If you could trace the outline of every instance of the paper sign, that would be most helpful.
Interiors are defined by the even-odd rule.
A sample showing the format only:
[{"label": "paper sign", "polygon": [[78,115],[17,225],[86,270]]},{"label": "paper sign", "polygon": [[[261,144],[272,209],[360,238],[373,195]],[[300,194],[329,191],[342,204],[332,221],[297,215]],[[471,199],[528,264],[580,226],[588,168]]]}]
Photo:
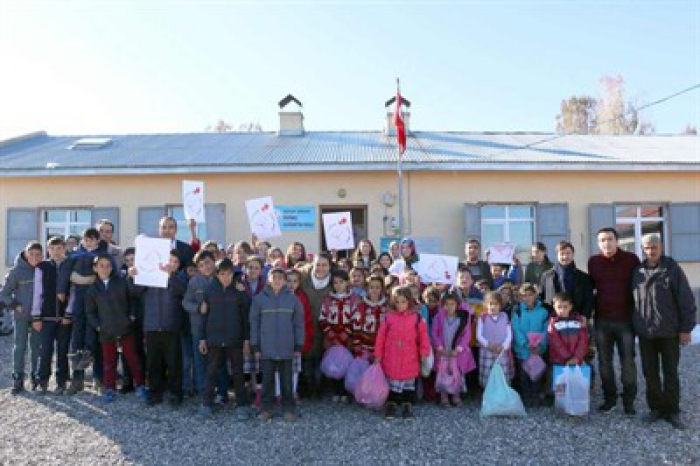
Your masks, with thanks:
[{"label": "paper sign", "polygon": [[194,219],[198,223],[205,223],[204,183],[200,181],[185,181],[183,183],[183,207],[185,218],[188,220]]},{"label": "paper sign", "polygon": [[452,284],[456,276],[459,258],[455,256],[450,256],[420,253],[419,258],[419,262],[415,263],[413,267],[419,275],[422,283],[429,283]]},{"label": "paper sign", "polygon": [[134,279],[135,284],[139,285],[162,288],[167,288],[168,278],[168,273],[161,268],[168,266],[171,247],[171,240],[162,238],[152,238],[141,235],[136,238],[135,243],[136,254],[135,255],[135,267],[139,270]]},{"label": "paper sign", "polygon": [[351,250],[355,248],[351,214],[350,212],[340,212],[336,213],[322,214],[326,243],[328,250]]},{"label": "paper sign", "polygon": [[252,233],[256,235],[259,239],[266,239],[281,236],[279,221],[273,203],[272,198],[268,196],[263,198],[253,199],[246,201],[246,207],[251,228]]},{"label": "paper sign", "polygon": [[488,252],[489,252],[488,259],[489,264],[512,264],[514,254],[516,249],[515,245],[508,243],[498,243],[490,246]]}]

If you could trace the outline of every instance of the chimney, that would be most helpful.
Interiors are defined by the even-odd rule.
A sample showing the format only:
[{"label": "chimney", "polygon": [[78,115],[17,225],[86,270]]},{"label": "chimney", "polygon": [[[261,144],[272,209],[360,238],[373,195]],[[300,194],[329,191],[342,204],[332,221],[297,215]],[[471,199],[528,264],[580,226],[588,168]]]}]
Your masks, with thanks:
[{"label": "chimney", "polygon": [[[385,102],[385,108],[387,108],[386,118],[384,126],[384,133],[388,136],[396,136],[396,129],[393,121],[396,101],[396,97],[394,96]],[[410,119],[411,113],[404,109],[402,113],[407,135],[410,134]],[[411,102],[402,95],[402,106],[408,108],[411,106]]]},{"label": "chimney", "polygon": [[[301,109],[303,106],[301,102],[289,93],[286,97],[279,101],[280,113],[279,111],[280,121],[278,136],[303,136],[305,132],[303,122],[304,118]],[[297,104],[290,109],[284,109],[291,103]]]}]

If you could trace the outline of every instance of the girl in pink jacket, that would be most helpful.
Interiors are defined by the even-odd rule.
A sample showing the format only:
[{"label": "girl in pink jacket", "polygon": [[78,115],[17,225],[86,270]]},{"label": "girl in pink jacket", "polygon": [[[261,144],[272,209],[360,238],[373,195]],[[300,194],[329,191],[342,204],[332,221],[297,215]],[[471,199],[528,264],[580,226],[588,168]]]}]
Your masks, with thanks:
[{"label": "girl in pink jacket", "polygon": [[385,409],[385,419],[393,419],[396,415],[400,404],[402,412],[402,417],[406,419],[413,419],[413,404],[415,400],[416,380],[420,375],[420,367],[421,361],[427,359],[431,349],[426,324],[412,306],[413,300],[410,288],[406,286],[400,286],[392,290],[390,311],[380,326],[375,347],[375,361],[381,364],[391,390]]},{"label": "girl in pink jacket", "polygon": [[[441,300],[442,307],[433,322],[432,333],[433,346],[435,350],[435,371],[446,358],[448,365],[454,358],[461,377],[476,368],[476,364],[470,348],[471,336],[471,315],[460,308],[460,298],[455,292],[447,292]],[[441,405],[450,407],[449,393],[441,392]],[[457,406],[461,405],[460,393],[452,394],[452,405]]]}]

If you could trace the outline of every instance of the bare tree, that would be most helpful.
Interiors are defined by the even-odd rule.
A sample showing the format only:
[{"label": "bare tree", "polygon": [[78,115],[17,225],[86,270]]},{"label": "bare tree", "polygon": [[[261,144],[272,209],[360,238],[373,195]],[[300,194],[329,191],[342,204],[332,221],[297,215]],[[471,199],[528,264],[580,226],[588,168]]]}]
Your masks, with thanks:
[{"label": "bare tree", "polygon": [[228,132],[261,132],[263,131],[262,127],[259,122],[255,122],[243,123],[237,126],[237,130],[233,130],[234,126],[232,123],[229,123],[222,119],[220,119],[216,124],[212,126],[210,125],[205,128],[205,132],[225,133]]},{"label": "bare tree", "polygon": [[684,135],[693,136],[697,136],[698,134],[697,127],[694,126],[690,124],[687,124],[685,130],[680,134]]}]

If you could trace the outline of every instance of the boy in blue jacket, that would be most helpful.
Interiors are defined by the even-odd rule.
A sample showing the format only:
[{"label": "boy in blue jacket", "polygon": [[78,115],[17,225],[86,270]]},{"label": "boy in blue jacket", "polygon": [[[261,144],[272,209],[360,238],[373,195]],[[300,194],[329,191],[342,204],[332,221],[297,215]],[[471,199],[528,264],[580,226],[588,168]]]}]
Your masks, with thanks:
[{"label": "boy in blue jacket", "polygon": [[[518,362],[517,367],[519,388],[526,404],[533,405],[540,405],[542,396],[542,387],[541,380],[532,381],[522,367],[523,363],[533,354],[539,355],[546,361],[545,354],[548,345],[546,339],[549,315],[547,310],[537,298],[537,290],[533,284],[523,284],[519,290],[521,297],[520,305],[513,314],[511,323],[514,335],[514,350]],[[528,337],[528,333],[537,333],[542,334],[542,342],[536,346],[531,346]]]},{"label": "boy in blue jacket", "polygon": [[221,363],[225,360],[230,363],[237,404],[236,416],[239,421],[247,420],[250,416],[250,397],[245,385],[244,364],[244,356],[250,354],[249,319],[250,299],[246,293],[238,289],[234,280],[234,265],[227,257],[216,264],[216,276],[205,292],[200,309],[201,317],[199,336],[199,350],[203,355],[207,355],[207,363],[203,404],[200,410],[201,417],[207,417],[212,414],[214,402],[214,388]]}]

